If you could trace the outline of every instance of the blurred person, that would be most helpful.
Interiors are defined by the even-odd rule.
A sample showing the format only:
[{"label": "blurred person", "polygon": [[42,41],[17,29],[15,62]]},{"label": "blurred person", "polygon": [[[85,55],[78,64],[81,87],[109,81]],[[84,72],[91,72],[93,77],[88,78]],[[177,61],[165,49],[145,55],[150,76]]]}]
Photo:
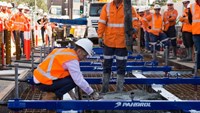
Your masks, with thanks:
[{"label": "blurred person", "polygon": [[195,0],[195,3],[191,4],[190,7],[188,17],[189,21],[192,25],[192,31],[194,44],[197,52],[197,68],[199,73],[197,74],[200,74],[200,13],[199,15],[200,9],[200,0]]},{"label": "blurred person", "polygon": [[168,8],[166,12],[165,10],[163,17],[165,22],[164,25],[164,30],[167,36],[170,39],[172,48],[173,55],[168,58],[175,59],[176,59],[177,55],[177,46],[176,33],[175,24],[176,26],[176,21],[178,14],[177,10],[175,9],[174,8],[174,2],[172,0],[168,0],[167,2],[167,6]]},{"label": "blurred person", "polygon": [[[123,0],[113,0],[113,1],[104,5],[101,12],[100,17],[98,24],[98,35],[100,42],[104,41],[103,42],[103,54],[104,58],[103,69],[102,86],[101,93],[105,93],[108,92],[110,76],[111,76],[111,69],[113,61],[114,55],[116,59],[117,69],[117,77],[116,88],[116,92],[122,92],[123,90],[124,79],[128,53],[126,47],[126,42],[124,28],[124,9]],[[134,8],[132,8],[132,24],[133,28],[138,29],[138,19],[136,16],[136,12]]]},{"label": "blurred person", "polygon": [[193,49],[192,48],[194,43],[192,37],[192,26],[189,22],[188,17],[188,9],[187,7],[189,6],[190,0],[183,0],[182,2],[185,9],[184,8],[184,12],[183,14],[179,19],[181,23],[182,21],[182,29],[181,27],[182,35],[183,43],[186,49],[187,55],[186,55],[187,57],[180,60],[183,61],[192,61],[192,53]]},{"label": "blurred person", "polygon": [[41,29],[41,30],[43,45],[45,43],[44,34],[47,27],[48,20],[47,15],[47,13],[44,13],[43,16],[44,17],[40,19],[36,22],[40,25]]},{"label": "blurred person", "polygon": [[33,73],[34,81],[37,85],[39,89],[45,92],[43,96],[42,97],[43,100],[53,100],[58,99],[56,98],[62,99],[63,95],[68,92],[72,90],[73,88],[77,86],[81,88],[86,94],[90,95],[92,99],[98,99],[99,94],[91,88],[87,81],[84,78],[80,69],[79,61],[80,61],[84,60],[87,56],[92,54],[93,44],[89,39],[83,38],[85,39],[80,39],[74,43],[76,44],[76,45],[74,49],[68,48],[64,48],[54,49],[46,58],[43,62],[38,65],[37,69],[35,69]]}]

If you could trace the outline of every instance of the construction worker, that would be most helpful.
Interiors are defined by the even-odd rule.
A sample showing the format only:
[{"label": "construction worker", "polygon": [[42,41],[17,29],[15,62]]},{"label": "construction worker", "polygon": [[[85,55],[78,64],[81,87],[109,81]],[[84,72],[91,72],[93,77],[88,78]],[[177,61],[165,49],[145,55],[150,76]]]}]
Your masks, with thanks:
[{"label": "construction worker", "polygon": [[[160,51],[160,42],[162,46],[163,43],[165,45],[163,46],[168,46],[168,39],[166,35],[163,31],[162,29],[163,27],[163,19],[160,13],[161,8],[160,5],[156,4],[154,7],[154,11],[155,13],[146,17],[146,21],[150,21],[151,25],[150,29],[149,27],[148,29],[149,33],[150,43],[152,47],[155,45],[156,46],[156,50],[159,51]],[[151,51],[153,51],[153,48],[152,49],[151,47]]]},{"label": "construction worker", "polygon": [[200,9],[200,0],[196,0],[196,2],[191,5],[190,8],[188,16],[189,20],[189,21],[192,25],[192,31],[194,44],[197,52],[197,68],[200,75],[200,13],[199,15]]},{"label": "construction worker", "polygon": [[181,32],[182,30],[182,36],[183,42],[187,52],[186,58],[181,59],[181,61],[192,61],[192,48],[194,43],[192,37],[192,25],[189,23],[188,18],[188,9],[187,7],[189,6],[190,0],[183,0],[182,2],[185,9],[184,10],[183,14],[179,19],[181,23],[182,21],[182,27]]},{"label": "construction worker", "polygon": [[92,99],[98,99],[98,93],[92,89],[86,80],[84,79],[80,69],[79,61],[84,60],[87,56],[92,54],[93,44],[89,39],[83,38],[85,39],[79,39],[79,40],[75,42],[76,46],[74,49],[67,48],[55,49],[49,54],[43,62],[38,65],[37,69],[35,69],[33,75],[35,84],[37,84],[38,88],[46,93],[42,97],[43,100],[53,100],[57,98],[62,99],[63,95],[68,92],[72,90],[73,88],[77,86],[81,88],[84,92],[91,96]]},{"label": "construction worker", "polygon": [[144,51],[145,46],[144,33],[144,26],[142,22],[145,12],[145,8],[140,7],[138,12],[139,16],[139,20],[140,32],[140,38],[139,36],[140,40],[140,50],[143,51]]},{"label": "construction worker", "polygon": [[36,22],[40,25],[41,28],[41,30],[43,45],[45,42],[44,35],[48,21],[47,17],[47,13],[44,13],[43,16],[44,17],[40,19]]},{"label": "construction worker", "polygon": [[176,28],[175,30],[176,19],[178,15],[177,9],[176,11],[174,8],[174,2],[172,0],[168,0],[167,2],[167,6],[168,8],[166,12],[165,10],[163,17],[165,22],[164,25],[164,30],[168,38],[169,37],[171,41],[172,50],[173,52],[173,56],[171,56],[168,58],[175,59],[176,59],[177,44],[176,41]]},{"label": "construction worker", "polygon": [[[125,72],[126,65],[127,59],[127,51],[125,43],[126,41],[125,42],[124,22],[124,9],[123,0],[113,0],[113,1],[104,5],[101,12],[100,17],[98,24],[98,34],[99,40],[103,40],[103,45],[104,43],[103,50],[104,57],[103,70],[103,81],[101,93],[106,93],[108,90],[109,81],[111,74],[111,69],[114,56],[115,56],[116,60],[117,68],[117,84],[116,92],[121,92],[123,91],[123,87]],[[132,8],[132,24],[134,28],[139,29],[137,28],[138,24],[138,20],[136,17],[136,13],[134,8]]]},{"label": "construction worker", "polygon": [[25,16],[22,11],[23,11],[24,6],[21,4],[19,4],[17,8],[18,10],[18,12],[11,17],[12,22],[13,20],[13,25],[12,29],[14,30],[13,32],[15,41],[16,49],[16,59],[19,60],[20,60],[21,56],[24,52],[23,53],[24,41],[24,32],[25,26],[27,22],[25,21],[27,21]]}]

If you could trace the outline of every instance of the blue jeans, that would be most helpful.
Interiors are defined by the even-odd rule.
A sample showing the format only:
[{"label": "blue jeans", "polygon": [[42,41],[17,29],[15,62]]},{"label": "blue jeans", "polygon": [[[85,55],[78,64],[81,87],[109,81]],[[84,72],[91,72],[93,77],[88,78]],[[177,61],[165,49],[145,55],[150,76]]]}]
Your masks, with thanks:
[{"label": "blue jeans", "polygon": [[146,50],[150,50],[149,41],[150,41],[149,36],[149,32],[145,31],[144,36],[145,42],[145,46]]},{"label": "blue jeans", "polygon": [[[151,33],[149,33],[150,41],[150,42],[154,42],[163,41],[162,45],[165,47],[165,46],[169,46],[169,41],[167,40],[168,38],[166,34],[164,33],[159,33],[159,36],[157,36]],[[159,51],[160,49],[160,45],[156,45],[156,50]],[[151,51],[153,51],[153,46],[151,46]],[[165,40],[167,41],[164,41]]]},{"label": "blue jeans", "polygon": [[197,52],[197,68],[200,69],[200,35],[193,35],[193,39],[195,47],[195,49]]},{"label": "blue jeans", "polygon": [[76,87],[76,85],[73,80],[70,76],[60,79],[56,80],[54,80],[52,85],[39,84],[38,87],[40,90],[47,92],[54,92],[56,94],[57,98],[62,99],[63,95],[71,90],[75,87]]},{"label": "blue jeans", "polygon": [[[121,57],[127,57],[128,52],[127,52],[126,48],[112,48],[105,45],[104,45],[103,49],[104,59],[103,68],[103,72],[104,74],[108,73],[106,74],[111,74],[111,70],[113,61],[113,58],[106,58],[105,56],[115,57],[114,56],[114,55]],[[125,74],[127,59],[122,59],[124,60],[117,58],[116,58],[117,74],[124,75],[125,75]]]}]

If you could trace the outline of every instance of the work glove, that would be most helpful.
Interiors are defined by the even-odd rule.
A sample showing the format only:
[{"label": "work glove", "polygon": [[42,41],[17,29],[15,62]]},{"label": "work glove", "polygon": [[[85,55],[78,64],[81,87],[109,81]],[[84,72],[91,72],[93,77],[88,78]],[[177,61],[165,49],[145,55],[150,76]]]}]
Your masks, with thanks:
[{"label": "work glove", "polygon": [[104,46],[103,42],[103,38],[99,38],[98,41],[99,46],[102,47]]},{"label": "work glove", "polygon": [[98,100],[99,98],[99,93],[95,91],[90,95],[90,99],[94,100]]}]

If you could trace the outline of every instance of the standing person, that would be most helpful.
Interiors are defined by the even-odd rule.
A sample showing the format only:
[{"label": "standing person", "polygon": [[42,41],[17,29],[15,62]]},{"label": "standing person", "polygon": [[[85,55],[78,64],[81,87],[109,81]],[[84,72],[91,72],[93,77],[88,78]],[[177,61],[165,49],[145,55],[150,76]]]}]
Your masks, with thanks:
[{"label": "standing person", "polygon": [[168,0],[167,3],[167,7],[168,7],[167,11],[165,11],[163,16],[165,23],[165,28],[164,30],[168,38],[169,37],[171,41],[172,50],[173,52],[173,56],[171,56],[168,58],[175,59],[176,59],[177,55],[176,53],[177,49],[176,36],[176,28],[175,30],[176,19],[178,15],[178,13],[176,9],[174,9],[174,4],[172,0]]},{"label": "standing person", "polygon": [[37,21],[38,23],[41,27],[41,32],[43,44],[45,43],[44,35],[46,28],[48,22],[47,13],[44,13],[43,18],[42,18]]},{"label": "standing person", "polygon": [[182,21],[182,27],[181,32],[182,30],[182,36],[183,42],[187,52],[187,56],[186,54],[187,57],[182,59],[181,61],[192,61],[192,52],[193,42],[194,44],[192,37],[192,26],[189,22],[188,17],[188,9],[187,7],[189,6],[190,0],[183,0],[182,2],[184,6],[185,10],[184,8],[184,12],[183,14],[179,19],[181,23]]},{"label": "standing person", "polygon": [[80,87],[80,88],[94,99],[98,99],[98,93],[93,90],[85,79],[84,79],[80,69],[79,61],[84,60],[87,56],[92,54],[93,43],[88,39],[81,39],[76,42],[75,41],[76,47],[73,49],[67,48],[55,49],[49,54],[43,62],[38,65],[37,69],[35,69],[33,74],[34,79],[34,83],[35,82],[39,88],[39,89],[45,92],[43,96],[42,97],[43,100],[51,100],[58,99],[56,98],[62,99],[63,95],[71,90],[76,86]]},{"label": "standing person", "polygon": [[191,5],[190,8],[188,16],[189,20],[189,21],[192,25],[192,31],[194,44],[197,52],[197,68],[199,72],[200,75],[200,13],[199,15],[200,9],[200,0],[196,0],[196,2]]},{"label": "standing person", "polygon": [[[127,51],[125,43],[124,23],[124,9],[123,0],[113,0],[113,1],[104,5],[102,9],[98,25],[98,34],[99,40],[103,40],[104,45],[103,50],[104,57],[103,70],[103,81],[101,93],[105,93],[108,92],[109,82],[110,77],[111,73],[111,69],[113,61],[114,55],[116,59],[117,69],[117,84],[116,92],[121,92],[123,91],[123,87],[125,72],[126,65],[127,59]],[[132,24],[135,29],[138,25],[138,20],[136,17],[136,13],[134,8],[132,8]]]}]

